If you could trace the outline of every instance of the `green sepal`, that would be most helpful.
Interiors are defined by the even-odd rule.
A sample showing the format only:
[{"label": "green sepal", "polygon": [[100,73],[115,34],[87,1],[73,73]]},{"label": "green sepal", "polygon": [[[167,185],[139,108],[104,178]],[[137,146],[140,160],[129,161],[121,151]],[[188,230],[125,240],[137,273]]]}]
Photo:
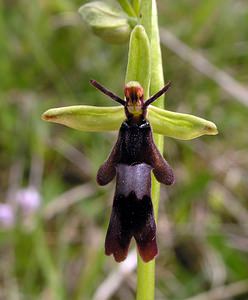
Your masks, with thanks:
[{"label": "green sepal", "polygon": [[[122,106],[106,107],[100,107],[79,105],[77,106],[73,106],[49,109],[42,115],[42,119],[46,121],[62,124],[75,129],[83,131],[97,132],[112,131],[119,130],[121,124],[125,119],[125,114]],[[189,140],[204,135],[216,135],[218,132],[215,124],[206,120],[192,115],[173,112],[158,108],[151,105],[148,108],[148,118],[155,133],[182,140]]]},{"label": "green sepal", "polygon": [[188,114],[178,113],[166,110],[150,105],[148,109],[148,118],[152,126],[154,132],[159,134],[178,139],[184,140],[188,140],[196,138],[203,135],[215,135],[219,133],[216,126],[213,122]]},{"label": "green sepal", "polygon": [[57,108],[53,108],[48,110],[42,115],[42,119],[46,121],[62,124],[77,130],[85,131],[98,132],[111,131],[118,130],[122,122],[125,118],[125,114],[122,106],[108,107],[101,107],[81,105],[72,106]]},{"label": "green sepal", "polygon": [[119,10],[110,6],[104,2],[96,1],[87,3],[79,8],[79,13],[82,17],[85,22],[92,30],[95,34],[107,42],[117,44],[125,43],[128,41],[133,24],[134,20],[133,18],[131,19],[126,16]]},{"label": "green sepal", "polygon": [[150,49],[149,40],[145,30],[142,25],[136,25],[134,29],[132,30],[130,38],[129,49],[128,61],[126,74],[125,83],[132,81],[136,81],[140,83],[144,90],[144,96],[146,100],[149,96],[149,92],[150,80],[151,68]]}]

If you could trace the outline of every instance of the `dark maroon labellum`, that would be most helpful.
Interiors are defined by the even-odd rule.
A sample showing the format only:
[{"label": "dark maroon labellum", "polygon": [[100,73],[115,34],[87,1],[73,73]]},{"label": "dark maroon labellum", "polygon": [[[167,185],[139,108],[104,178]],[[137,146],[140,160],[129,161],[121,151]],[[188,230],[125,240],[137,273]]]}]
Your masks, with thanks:
[{"label": "dark maroon labellum", "polygon": [[127,256],[131,238],[134,237],[140,255],[145,262],[152,260],[158,253],[156,238],[156,229],[151,198],[151,172],[152,170],[157,180],[163,184],[170,185],[174,182],[174,175],[172,170],[168,163],[162,156],[154,143],[150,124],[146,119],[146,114],[147,106],[168,90],[170,84],[167,85],[160,91],[152,97],[144,102],[143,95],[143,88],[136,82],[130,82],[125,88],[125,100],[118,97],[95,81],[90,81],[94,86],[107,95],[124,106],[127,119],[122,123],[117,141],[111,152],[110,156],[100,168],[97,175],[97,182],[101,185],[107,185],[116,175],[116,188],[110,221],[105,242],[105,251],[107,255],[113,255],[117,262],[123,261]]}]

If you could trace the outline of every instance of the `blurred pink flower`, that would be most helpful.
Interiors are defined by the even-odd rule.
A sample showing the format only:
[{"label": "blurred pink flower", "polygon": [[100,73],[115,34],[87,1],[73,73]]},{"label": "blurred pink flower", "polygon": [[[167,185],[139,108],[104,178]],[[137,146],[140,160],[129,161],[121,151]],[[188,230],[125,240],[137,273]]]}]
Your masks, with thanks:
[{"label": "blurred pink flower", "polygon": [[32,187],[26,187],[28,188],[19,189],[21,190],[17,191],[15,198],[15,200],[17,204],[25,214],[29,214],[35,212],[40,206],[41,201],[41,197],[39,193],[36,188]]},{"label": "blurred pink flower", "polygon": [[0,204],[0,226],[6,228],[11,228],[13,225],[15,221],[15,216],[12,208],[9,204],[1,203]]}]

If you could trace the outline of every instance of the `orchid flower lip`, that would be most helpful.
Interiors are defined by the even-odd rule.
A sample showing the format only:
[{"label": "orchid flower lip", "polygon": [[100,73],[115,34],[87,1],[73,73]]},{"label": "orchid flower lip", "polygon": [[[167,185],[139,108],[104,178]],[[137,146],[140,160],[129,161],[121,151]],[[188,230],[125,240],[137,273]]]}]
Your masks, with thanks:
[{"label": "orchid flower lip", "polygon": [[158,251],[156,240],[156,227],[151,196],[151,171],[159,182],[168,185],[172,185],[175,180],[174,174],[172,169],[168,163],[163,157],[154,143],[152,131],[150,123],[145,119],[140,122],[133,120],[126,120],[122,123],[117,140],[108,158],[99,169],[97,175],[97,181],[99,185],[106,185],[116,177],[116,188],[110,221],[105,242],[105,253],[108,255],[113,255],[117,262],[123,261],[127,255],[130,242],[132,237],[134,237],[140,255],[144,262],[150,261],[157,255]]}]

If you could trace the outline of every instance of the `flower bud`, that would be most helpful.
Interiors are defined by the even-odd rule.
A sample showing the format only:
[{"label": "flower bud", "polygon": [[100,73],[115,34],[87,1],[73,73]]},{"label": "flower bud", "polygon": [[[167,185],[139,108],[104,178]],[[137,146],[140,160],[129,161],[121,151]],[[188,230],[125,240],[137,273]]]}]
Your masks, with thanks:
[{"label": "flower bud", "polygon": [[79,12],[83,19],[89,26],[95,34],[107,42],[111,43],[118,44],[124,43],[128,41],[131,30],[131,27],[128,18],[123,15],[121,11],[114,9],[105,3],[98,1],[94,1],[96,2],[91,2],[84,5],[80,7]]}]

